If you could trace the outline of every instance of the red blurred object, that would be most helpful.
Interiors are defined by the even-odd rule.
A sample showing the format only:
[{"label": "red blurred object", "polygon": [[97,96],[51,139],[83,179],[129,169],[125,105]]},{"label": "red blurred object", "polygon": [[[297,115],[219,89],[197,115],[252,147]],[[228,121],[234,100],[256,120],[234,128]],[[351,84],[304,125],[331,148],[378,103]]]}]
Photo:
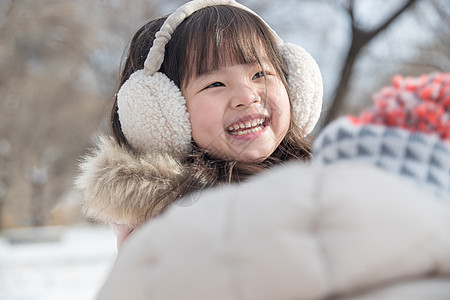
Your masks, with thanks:
[{"label": "red blurred object", "polygon": [[377,124],[402,128],[415,132],[421,132],[429,134],[437,134],[442,139],[450,142],[450,73],[433,73],[428,75],[422,75],[418,77],[405,77],[401,75],[397,75],[392,78],[392,86],[385,87],[373,96],[374,106],[368,108],[361,112],[360,116],[356,119],[352,118],[353,123],[366,124]]}]

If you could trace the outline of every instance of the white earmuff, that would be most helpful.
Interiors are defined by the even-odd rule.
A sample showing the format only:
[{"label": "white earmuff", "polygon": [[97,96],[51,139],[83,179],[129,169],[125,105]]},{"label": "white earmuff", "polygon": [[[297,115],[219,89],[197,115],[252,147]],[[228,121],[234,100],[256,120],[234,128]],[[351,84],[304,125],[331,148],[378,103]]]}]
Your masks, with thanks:
[{"label": "white earmuff", "polygon": [[[234,6],[250,12],[259,17],[256,13],[233,0],[194,0],[183,5],[167,18],[159,31],[155,34],[155,39],[144,64],[144,69],[135,71],[119,90],[117,97],[118,112],[122,130],[130,145],[141,153],[162,152],[178,155],[184,155],[191,150],[191,127],[185,101],[179,88],[163,73],[157,72],[163,63],[165,46],[170,39],[173,32],[181,22],[196,11],[209,6],[222,5]],[[287,66],[288,72],[288,81],[295,124],[302,130],[305,135],[311,132],[319,118],[321,110],[323,89],[320,71],[315,61],[302,47],[286,43],[272,30]],[[269,28],[267,24],[260,18]]]},{"label": "white earmuff", "polygon": [[302,131],[306,135],[311,133],[319,119],[322,109],[323,87],[322,79],[319,67],[311,55],[300,46],[289,43],[285,43],[279,46],[287,67],[288,75],[287,81],[290,93],[294,122]]}]

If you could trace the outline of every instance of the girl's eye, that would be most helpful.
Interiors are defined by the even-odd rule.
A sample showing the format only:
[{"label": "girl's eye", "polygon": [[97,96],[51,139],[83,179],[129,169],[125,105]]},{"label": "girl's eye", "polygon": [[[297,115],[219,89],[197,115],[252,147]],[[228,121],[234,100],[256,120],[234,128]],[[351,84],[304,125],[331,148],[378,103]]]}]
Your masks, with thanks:
[{"label": "girl's eye", "polygon": [[211,84],[206,87],[205,89],[217,87],[224,86],[224,84],[220,82],[215,82]]},{"label": "girl's eye", "polygon": [[253,76],[252,80],[253,79],[254,80],[259,78],[264,77],[264,73],[265,72],[261,71],[257,73]]}]

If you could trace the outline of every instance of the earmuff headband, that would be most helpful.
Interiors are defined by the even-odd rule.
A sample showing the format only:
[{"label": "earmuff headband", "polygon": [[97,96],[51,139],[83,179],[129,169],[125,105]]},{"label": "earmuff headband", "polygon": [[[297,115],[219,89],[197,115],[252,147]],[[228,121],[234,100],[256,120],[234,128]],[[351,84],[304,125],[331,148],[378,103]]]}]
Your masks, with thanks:
[{"label": "earmuff headband", "polygon": [[145,61],[144,66],[147,75],[151,76],[160,69],[164,60],[165,51],[165,47],[170,40],[173,33],[178,26],[187,18],[197,11],[210,6],[225,5],[237,7],[251,13],[260,19],[271,31],[279,44],[284,43],[278,35],[260,16],[246,6],[240,4],[233,0],[202,0],[200,1],[192,1],[187,3],[180,7],[166,19],[160,29],[155,35],[155,39]]}]

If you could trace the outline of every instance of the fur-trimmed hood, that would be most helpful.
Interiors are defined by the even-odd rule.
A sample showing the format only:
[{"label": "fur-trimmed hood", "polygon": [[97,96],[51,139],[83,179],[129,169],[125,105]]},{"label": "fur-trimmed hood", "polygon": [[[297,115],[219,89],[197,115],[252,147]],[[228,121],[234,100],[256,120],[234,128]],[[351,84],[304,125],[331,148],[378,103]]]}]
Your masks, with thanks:
[{"label": "fur-trimmed hood", "polygon": [[183,175],[181,162],[176,158],[167,154],[154,154],[138,155],[115,142],[113,138],[104,136],[99,138],[96,147],[80,162],[80,173],[75,182],[77,188],[84,192],[83,210],[88,217],[103,222],[112,222],[120,224],[126,224],[133,228],[140,225],[146,220],[161,213],[167,207],[178,197]]}]

